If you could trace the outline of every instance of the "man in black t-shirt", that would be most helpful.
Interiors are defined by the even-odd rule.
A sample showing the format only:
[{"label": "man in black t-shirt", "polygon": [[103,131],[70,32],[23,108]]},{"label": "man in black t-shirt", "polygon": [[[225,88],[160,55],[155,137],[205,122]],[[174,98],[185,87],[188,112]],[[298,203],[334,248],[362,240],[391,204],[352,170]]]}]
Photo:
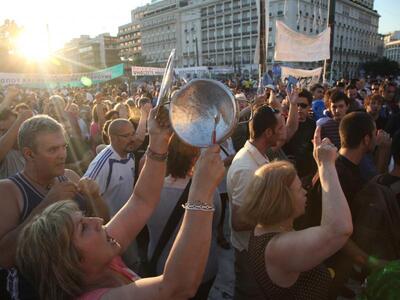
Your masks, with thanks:
[{"label": "man in black t-shirt", "polygon": [[[376,142],[376,128],[373,120],[371,116],[364,112],[353,112],[346,115],[341,121],[339,130],[341,142],[341,147],[339,151],[339,155],[336,161],[336,167],[340,183],[347,200],[353,216],[357,211],[357,207],[354,202],[356,195],[362,188],[365,183],[361,176],[359,165],[364,155],[370,152],[375,148]],[[338,296],[349,276],[353,263],[364,264],[364,259],[363,254],[350,239],[343,249],[326,261],[326,263],[329,267],[333,268],[336,274],[334,280],[331,292],[332,297]],[[319,179],[316,178],[315,182],[307,197],[308,198],[305,215],[298,219],[295,224],[297,228],[306,228],[319,225],[321,221],[321,200],[322,194]]]},{"label": "man in black t-shirt", "polygon": [[298,174],[300,178],[309,177],[313,176],[317,169],[313,156],[313,147],[312,140],[316,126],[315,121],[309,117],[309,114],[313,98],[312,94],[304,89],[299,93],[297,102],[299,127],[291,139],[284,145],[283,149],[288,158],[294,161]]}]

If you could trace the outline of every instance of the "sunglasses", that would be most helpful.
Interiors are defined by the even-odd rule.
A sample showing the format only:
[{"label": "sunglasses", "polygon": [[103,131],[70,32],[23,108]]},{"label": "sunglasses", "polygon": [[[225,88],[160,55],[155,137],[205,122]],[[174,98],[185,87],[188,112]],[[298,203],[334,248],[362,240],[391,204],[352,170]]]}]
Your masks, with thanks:
[{"label": "sunglasses", "polygon": [[308,107],[308,104],[304,103],[297,103],[297,106],[303,108],[304,109]]}]

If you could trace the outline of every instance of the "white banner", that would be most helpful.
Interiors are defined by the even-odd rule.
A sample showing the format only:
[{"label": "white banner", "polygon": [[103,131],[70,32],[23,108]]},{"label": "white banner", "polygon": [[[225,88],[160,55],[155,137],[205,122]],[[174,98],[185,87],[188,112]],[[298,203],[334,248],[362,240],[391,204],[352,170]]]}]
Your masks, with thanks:
[{"label": "white banner", "polygon": [[187,74],[192,74],[196,73],[196,74],[204,72],[208,72],[208,68],[204,66],[198,66],[200,67],[195,67],[179,68],[175,68],[174,72],[180,76],[184,76]]},{"label": "white banner", "polygon": [[164,73],[164,68],[149,67],[133,66],[131,67],[132,75],[135,76],[162,76]]},{"label": "white banner", "polygon": [[232,67],[216,66],[212,67],[211,66],[210,72],[214,74],[230,74],[234,73],[234,68]]},{"label": "white banner", "polygon": [[290,77],[295,78],[298,85],[298,86],[303,88],[308,87],[316,83],[318,83],[321,76],[322,71],[322,67],[317,68],[312,70],[296,69],[282,66],[281,69],[281,77],[283,81],[288,81],[292,83],[290,79]]},{"label": "white banner", "polygon": [[317,35],[308,35],[296,32],[291,29],[281,21],[276,21],[276,27],[275,54],[274,59],[277,61],[300,62],[308,62],[319,61],[329,59],[330,55],[329,44],[330,46],[330,28],[328,28],[319,34]]}]

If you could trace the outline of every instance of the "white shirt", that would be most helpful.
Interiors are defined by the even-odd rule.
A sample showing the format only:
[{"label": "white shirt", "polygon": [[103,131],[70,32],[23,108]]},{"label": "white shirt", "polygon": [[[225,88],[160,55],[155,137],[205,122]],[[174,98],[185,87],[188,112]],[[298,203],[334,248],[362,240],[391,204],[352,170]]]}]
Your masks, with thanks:
[{"label": "white shirt", "polygon": [[135,171],[135,163],[133,155],[129,154],[127,158],[121,158],[117,152],[113,149],[111,145],[109,145],[99,153],[90,164],[84,176],[84,177],[88,177],[96,181],[100,188],[100,192],[107,204],[110,211],[110,217],[114,216],[128,200],[133,192]]},{"label": "white shirt", "polygon": [[[232,203],[237,206],[241,206],[243,204],[245,196],[247,192],[247,188],[253,177],[256,170],[263,165],[270,162],[266,156],[259,152],[257,148],[247,141],[242,149],[235,156],[227,174],[227,189],[229,198]],[[232,219],[231,221],[231,243],[238,251],[247,250],[251,231],[244,231],[236,232],[232,227]],[[232,204],[230,207],[232,217]]]}]

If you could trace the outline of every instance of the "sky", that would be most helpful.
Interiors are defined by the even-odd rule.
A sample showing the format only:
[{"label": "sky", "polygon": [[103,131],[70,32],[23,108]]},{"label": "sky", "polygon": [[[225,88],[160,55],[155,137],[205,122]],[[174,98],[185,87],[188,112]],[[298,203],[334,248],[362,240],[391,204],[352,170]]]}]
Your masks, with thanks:
[{"label": "sky", "polygon": [[[0,13],[0,24],[3,24],[5,19],[11,19],[15,20],[17,24],[25,27],[37,43],[47,43],[46,23],[49,27],[50,37],[50,42],[52,50],[61,48],[64,44],[72,39],[86,34],[93,37],[101,33],[109,32],[113,35],[117,35],[118,27],[119,26],[130,22],[130,11],[136,7],[150,2],[150,0],[116,0],[106,1],[62,0],[11,0],[1,6]],[[398,10],[399,0],[375,0],[375,8],[381,16],[379,30],[380,33],[385,33],[396,30],[400,30],[400,19],[397,15]]]}]

